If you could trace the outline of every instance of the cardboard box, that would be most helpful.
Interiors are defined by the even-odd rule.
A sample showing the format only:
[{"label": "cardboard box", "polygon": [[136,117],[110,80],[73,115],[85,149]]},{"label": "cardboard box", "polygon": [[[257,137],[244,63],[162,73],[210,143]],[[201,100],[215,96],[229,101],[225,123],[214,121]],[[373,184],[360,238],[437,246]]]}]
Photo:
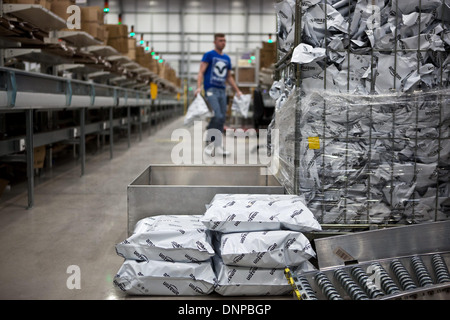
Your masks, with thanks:
[{"label": "cardboard box", "polygon": [[77,4],[75,0],[53,0],[51,4],[51,11],[63,19],[66,20],[72,15],[67,13],[67,8],[72,5],[73,5]]},{"label": "cardboard box", "polygon": [[238,74],[237,81],[240,83],[255,83],[255,68],[240,68],[242,69],[238,69]]},{"label": "cardboard box", "polygon": [[100,24],[104,24],[104,18],[103,9],[99,6],[91,6],[87,7],[81,7],[81,21],[84,22],[96,22]]},{"label": "cardboard box", "polygon": [[145,52],[145,48],[141,46],[136,46],[135,49],[137,58],[138,57],[142,57],[146,56]]},{"label": "cardboard box", "polygon": [[114,38],[108,37],[107,45],[108,45],[114,48],[119,52],[123,54],[128,54],[128,39],[126,38]]},{"label": "cardboard box", "polygon": [[127,56],[134,61],[136,61],[136,39],[134,38],[128,38],[128,51]]},{"label": "cardboard box", "polygon": [[94,38],[98,38],[101,31],[100,28],[101,26],[96,22],[89,22],[83,21],[85,22],[81,22],[81,30],[86,32],[93,36]]},{"label": "cardboard box", "polygon": [[119,38],[123,37],[127,38],[128,36],[128,27],[127,25],[109,24],[105,24],[106,30],[109,32],[108,37],[115,39],[115,38]]},{"label": "cardboard box", "polygon": [[44,165],[46,154],[46,147],[44,146],[40,146],[42,147],[38,147],[34,148],[34,168],[37,169],[41,169],[45,166]]},{"label": "cardboard box", "polygon": [[277,58],[276,51],[268,50],[260,50],[260,69],[269,67],[273,64],[277,62]]},{"label": "cardboard box", "polygon": [[107,32],[105,27],[103,26],[105,25],[99,25],[97,29],[97,35],[96,39],[97,39],[103,42],[107,39]]},{"label": "cardboard box", "polygon": [[153,60],[153,56],[149,55],[149,61],[147,67],[150,71],[154,73],[158,73],[158,63],[154,58]]},{"label": "cardboard box", "polygon": [[269,43],[267,42],[262,42],[262,50],[275,51],[275,53],[277,49],[277,45],[276,42]]}]

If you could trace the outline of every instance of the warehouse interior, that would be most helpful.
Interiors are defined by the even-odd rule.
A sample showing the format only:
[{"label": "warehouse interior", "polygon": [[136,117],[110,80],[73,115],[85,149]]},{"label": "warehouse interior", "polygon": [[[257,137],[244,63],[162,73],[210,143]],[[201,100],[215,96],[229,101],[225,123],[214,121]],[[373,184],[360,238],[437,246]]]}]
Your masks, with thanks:
[{"label": "warehouse interior", "polygon": [[[0,252],[5,258],[0,263],[0,300],[224,300],[228,299],[277,301],[292,300],[450,300],[450,81],[450,0],[155,0],[0,0]],[[220,33],[227,38],[223,53],[231,57],[229,74],[241,93],[237,95],[230,81],[224,90],[227,101],[222,143],[228,153],[208,153],[208,130],[215,116],[208,90],[196,96],[197,82],[206,51],[217,49],[214,35]]]}]

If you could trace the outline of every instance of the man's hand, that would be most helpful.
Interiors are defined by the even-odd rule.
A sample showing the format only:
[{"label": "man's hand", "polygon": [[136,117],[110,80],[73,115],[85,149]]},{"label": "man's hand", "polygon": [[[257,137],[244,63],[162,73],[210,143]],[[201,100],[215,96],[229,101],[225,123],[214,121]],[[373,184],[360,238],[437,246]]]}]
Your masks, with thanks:
[{"label": "man's hand", "polygon": [[194,96],[197,96],[200,92],[201,94],[202,88],[197,88],[194,92]]}]

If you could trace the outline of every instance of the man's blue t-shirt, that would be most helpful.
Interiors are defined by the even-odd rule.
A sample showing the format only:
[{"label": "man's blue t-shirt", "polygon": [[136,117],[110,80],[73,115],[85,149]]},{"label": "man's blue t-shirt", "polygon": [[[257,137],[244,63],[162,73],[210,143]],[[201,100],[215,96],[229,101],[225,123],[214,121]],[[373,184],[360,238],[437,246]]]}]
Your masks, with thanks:
[{"label": "man's blue t-shirt", "polygon": [[212,87],[219,88],[225,88],[228,71],[231,70],[231,61],[229,56],[225,54],[221,55],[214,50],[212,50],[204,54],[202,61],[208,63],[208,66],[205,72],[204,77],[204,87],[205,91]]}]

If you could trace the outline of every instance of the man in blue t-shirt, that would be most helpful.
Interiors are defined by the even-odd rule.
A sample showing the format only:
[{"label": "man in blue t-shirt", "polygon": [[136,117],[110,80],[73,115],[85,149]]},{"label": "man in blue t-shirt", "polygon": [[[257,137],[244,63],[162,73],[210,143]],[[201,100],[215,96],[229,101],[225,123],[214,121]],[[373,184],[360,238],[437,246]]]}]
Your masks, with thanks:
[{"label": "man in blue t-shirt", "polygon": [[214,117],[211,119],[207,129],[215,129],[221,132],[219,137],[216,131],[208,134],[208,138],[215,142],[204,149],[206,153],[211,156],[214,150],[216,154],[227,155],[230,153],[223,149],[222,138],[226,117],[227,107],[226,84],[230,84],[236,93],[238,97],[242,94],[235,82],[230,72],[231,68],[231,61],[229,56],[223,53],[226,43],[225,34],[219,33],[214,35],[214,43],[215,49],[205,53],[200,64],[200,69],[198,74],[196,95],[202,91],[202,82],[206,97],[214,112]]}]

